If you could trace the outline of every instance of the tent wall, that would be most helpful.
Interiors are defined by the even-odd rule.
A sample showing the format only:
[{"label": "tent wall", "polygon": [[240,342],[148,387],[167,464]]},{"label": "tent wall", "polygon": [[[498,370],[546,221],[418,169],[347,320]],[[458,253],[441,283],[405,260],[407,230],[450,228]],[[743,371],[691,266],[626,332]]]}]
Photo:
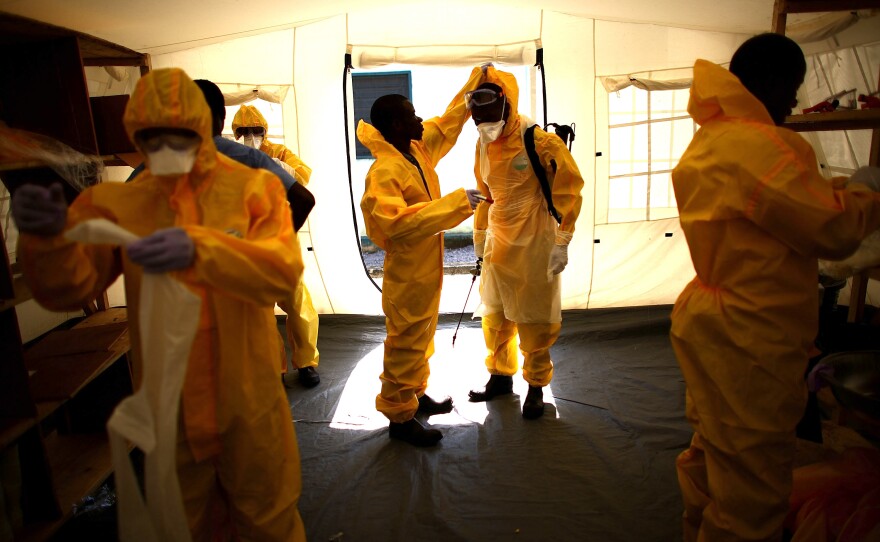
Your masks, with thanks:
[{"label": "tent wall", "polygon": [[594,81],[595,74],[594,57],[594,20],[554,13],[545,13],[542,39],[544,46],[544,63],[546,67],[548,114],[548,120],[562,124],[576,123],[576,138],[572,146],[572,154],[584,179],[583,202],[573,238],[569,248],[569,265],[563,273],[562,282],[562,308],[582,308],[587,305],[593,270],[594,205],[596,148],[595,142]]},{"label": "tent wall", "polygon": [[[297,83],[299,121],[303,136],[300,142],[301,157],[314,169],[309,187],[318,202],[308,222],[316,265],[328,296],[323,304],[315,299],[316,308],[321,312],[381,314],[381,297],[363,271],[353,223],[345,150],[342,87],[346,46],[346,16],[340,16],[296,29],[294,54],[295,79]],[[321,287],[314,275],[306,278],[310,292]],[[349,130],[349,146],[354,149],[354,130]],[[354,194],[356,207],[363,192]],[[349,100],[349,114],[354,110]]]},{"label": "tent wall", "polygon": [[[410,5],[355,11],[289,29],[153,57],[153,67],[178,66],[199,77],[226,83],[278,84],[293,86],[284,105],[286,143],[314,169],[310,187],[319,201],[300,237],[307,262],[305,279],[320,313],[381,314],[380,295],[364,273],[356,240],[345,155],[342,83],[346,46],[423,47],[442,54],[443,47],[464,44],[482,47],[541,40],[545,53],[549,121],[578,125],[573,153],[585,180],[584,202],[563,280],[563,308],[591,308],[671,303],[694,274],[677,219],[597,225],[606,216],[608,171],[607,93],[597,82],[599,77],[648,72],[659,78],[691,66],[698,57],[724,64],[747,35],[591,19],[536,9],[451,3],[446,6]],[[446,279],[440,311],[459,312],[470,281]],[[355,211],[358,216],[366,163],[352,160]],[[427,117],[441,112],[422,108],[416,95],[417,111]],[[353,124],[347,137],[352,148],[355,136]],[[349,121],[354,113],[349,92]],[[537,121],[543,122],[538,101]],[[406,19],[406,25],[388,23]],[[540,72],[535,91],[540,92]],[[444,171],[443,179],[456,175]]]},{"label": "tent wall", "polygon": [[[690,68],[698,57],[721,63],[728,61],[735,50],[748,36],[632,23],[595,21],[595,79],[590,83],[595,93],[595,108],[596,154],[601,153],[595,168],[596,187],[594,201],[598,223],[607,218],[609,138],[608,131],[608,95],[599,81],[605,76],[650,73],[653,79],[681,78],[681,68]],[[677,218],[660,220],[597,225],[591,242],[593,264],[588,303],[577,307],[599,308],[673,303],[678,295],[694,274],[686,243]]]},{"label": "tent wall", "polygon": [[596,21],[596,74],[600,76],[621,75],[639,72],[691,67],[698,57],[718,63],[728,62],[733,52],[749,36],[741,34],[702,31],[646,24],[602,21]]}]

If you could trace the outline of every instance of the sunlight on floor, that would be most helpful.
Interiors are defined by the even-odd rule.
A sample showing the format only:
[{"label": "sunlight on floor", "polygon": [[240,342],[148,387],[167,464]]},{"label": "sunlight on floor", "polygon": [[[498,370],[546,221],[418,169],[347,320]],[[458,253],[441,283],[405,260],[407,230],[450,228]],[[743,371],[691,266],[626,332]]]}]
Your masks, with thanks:
[{"label": "sunlight on floor", "polygon": [[[483,361],[485,348],[482,332],[479,328],[462,328],[458,331],[454,348],[452,342],[454,329],[439,330],[435,336],[435,352],[430,361],[431,372],[427,394],[438,401],[450,395],[455,405],[452,413],[432,416],[429,420],[430,425],[457,425],[473,423],[482,424],[488,413],[485,403],[472,403],[468,401],[468,390],[482,388],[489,378]],[[341,396],[330,427],[339,429],[360,430],[374,430],[387,426],[388,420],[375,409],[375,398],[380,389],[379,375],[382,371],[384,345],[380,345],[362,358],[350,375]],[[529,387],[518,373],[514,378],[514,393],[518,395],[521,404],[524,400]],[[551,387],[544,388],[544,400],[546,404],[556,407]],[[547,408],[545,416],[551,415],[560,416],[558,408]]]}]

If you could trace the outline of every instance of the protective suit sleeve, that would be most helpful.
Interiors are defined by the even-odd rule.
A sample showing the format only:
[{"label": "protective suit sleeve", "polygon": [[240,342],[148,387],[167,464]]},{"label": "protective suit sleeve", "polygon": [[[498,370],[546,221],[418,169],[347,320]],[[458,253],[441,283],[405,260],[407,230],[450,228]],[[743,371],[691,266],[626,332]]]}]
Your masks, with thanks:
[{"label": "protective suit sleeve", "polygon": [[282,151],[274,158],[277,158],[288,165],[294,172],[294,176],[298,182],[305,186],[309,183],[312,169],[308,166],[294,153],[284,146],[280,146]]},{"label": "protective suit sleeve", "polygon": [[[42,306],[53,311],[78,310],[86,303],[94,299],[115,281],[122,272],[121,255],[118,248],[107,245],[82,244],[65,239],[63,234],[50,237],[41,237],[22,233],[19,238],[17,253],[25,277],[35,299]],[[66,230],[79,223],[92,218],[104,218],[117,223],[115,217],[102,214],[92,203],[93,190],[87,189],[75,199],[68,211]]]},{"label": "protective suit sleeve", "polygon": [[[474,231],[488,229],[488,216],[490,203],[486,202],[481,202],[474,211]],[[479,160],[475,160],[475,175],[477,179],[477,186],[483,195],[489,197],[491,196],[488,186],[481,180],[479,172]]]},{"label": "protective suit sleeve", "polygon": [[436,166],[440,159],[444,157],[456,142],[465,123],[470,117],[470,113],[465,104],[464,95],[468,91],[476,89],[484,80],[485,76],[480,68],[476,67],[472,71],[471,75],[466,83],[453,99],[442,116],[433,118],[423,122],[424,130],[422,140],[429,154],[432,166]]},{"label": "protective suit sleeve", "polygon": [[260,169],[265,169],[273,173],[281,180],[285,190],[289,190],[292,186],[298,182],[294,175],[292,175],[286,171],[271,158],[267,155],[258,150],[254,150],[254,154],[258,156],[256,165],[251,166]]},{"label": "protective suit sleeve", "polygon": [[552,159],[556,164],[556,172],[549,171],[547,175],[552,175],[551,187],[553,204],[562,218],[562,222],[558,229],[560,233],[566,233],[569,235],[557,235],[556,245],[567,245],[570,240],[575,228],[575,223],[579,215],[582,204],[582,198],[581,193],[584,185],[584,181],[570,152],[561,139],[554,134],[549,134],[539,128],[535,128],[535,145],[542,164],[550,164]]},{"label": "protective suit sleeve", "polygon": [[793,132],[783,131],[775,134],[774,127],[759,125],[767,137],[740,138],[734,145],[740,145],[740,155],[753,156],[751,160],[737,165],[747,174],[740,176],[745,182],[727,184],[734,187],[746,216],[760,227],[799,253],[824,259],[842,259],[858,248],[861,240],[880,226],[880,194],[858,187],[839,188],[839,183],[832,183],[822,177],[817,170],[814,152],[807,142]]},{"label": "protective suit sleeve", "polygon": [[196,254],[194,263],[189,269],[177,273],[185,282],[203,284],[234,298],[261,305],[273,305],[277,300],[292,294],[303,271],[303,264],[298,242],[293,229],[290,212],[282,187],[269,172],[260,171],[258,176],[251,178],[244,203],[251,217],[249,230],[240,239],[221,230],[198,225],[183,226],[195,244]]},{"label": "protective suit sleeve", "polygon": [[361,204],[364,213],[368,214],[381,231],[382,238],[393,243],[402,243],[418,241],[432,236],[457,225],[472,214],[465,190],[460,188],[438,199],[411,205],[407,204],[396,182],[384,175],[370,175],[367,180],[367,190]]}]

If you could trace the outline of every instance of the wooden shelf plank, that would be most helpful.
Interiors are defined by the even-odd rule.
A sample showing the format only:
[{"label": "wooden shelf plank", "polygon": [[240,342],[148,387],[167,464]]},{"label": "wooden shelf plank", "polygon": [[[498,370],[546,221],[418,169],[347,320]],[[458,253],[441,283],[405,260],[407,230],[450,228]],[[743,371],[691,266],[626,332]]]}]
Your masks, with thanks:
[{"label": "wooden shelf plank", "polygon": [[782,126],[798,132],[846,130],[876,129],[880,124],[880,109],[867,109],[863,110],[846,110],[827,113],[814,113],[788,116]]},{"label": "wooden shelf plank", "polygon": [[27,161],[0,162],[0,172],[5,171],[13,171],[23,169],[34,169],[48,166],[45,162],[38,160],[31,160]]},{"label": "wooden shelf plank", "polygon": [[110,356],[105,353],[95,353],[79,354],[62,357],[44,358],[28,367],[35,371],[30,380],[31,392],[35,402],[63,401],[71,398],[121,356],[125,352],[120,352]]},{"label": "wooden shelf plank", "polygon": [[32,299],[32,293],[26,283],[23,276],[20,275],[13,278],[13,286],[15,298],[10,299],[0,299],[0,311],[6,310]]},{"label": "wooden shelf plank", "polygon": [[57,498],[63,516],[55,521],[27,525],[21,534],[21,540],[30,541],[47,539],[60,528],[63,523],[72,517],[74,507],[81,499],[95,491],[108,477],[112,471],[112,461],[108,438],[105,433],[69,435],[60,435],[53,433],[44,439],[47,454],[51,467],[53,480],[56,490]]},{"label": "wooden shelf plank", "polygon": [[96,312],[75,325],[73,329],[78,329],[116,323],[127,322],[127,307],[115,307],[102,311]]},{"label": "wooden shelf plank", "polygon": [[809,13],[824,12],[847,11],[853,11],[879,8],[880,4],[877,0],[786,0],[784,3],[784,9],[785,13]]},{"label": "wooden shelf plank", "polygon": [[11,419],[5,418],[0,420],[0,450],[4,449],[37,423],[37,418],[31,418]]},{"label": "wooden shelf plank", "polygon": [[137,61],[139,66],[148,62],[146,53],[141,53],[103,39],[66,28],[3,12],[0,16],[0,44],[21,46],[20,44],[69,37],[76,37],[80,43],[81,52],[84,61],[91,59],[100,59],[108,65],[130,65]]}]

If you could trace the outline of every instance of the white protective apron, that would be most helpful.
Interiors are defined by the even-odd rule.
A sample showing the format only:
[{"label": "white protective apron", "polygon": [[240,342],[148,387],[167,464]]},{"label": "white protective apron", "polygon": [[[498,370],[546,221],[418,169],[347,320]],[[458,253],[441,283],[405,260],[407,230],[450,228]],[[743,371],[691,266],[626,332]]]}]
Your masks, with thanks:
[{"label": "white protective apron", "polygon": [[494,201],[490,206],[480,290],[481,304],[474,316],[502,313],[508,320],[518,323],[561,323],[560,274],[554,275],[549,271],[549,258],[555,242],[557,224],[549,212],[538,180],[533,171],[523,145],[520,153],[509,159],[494,159],[489,152],[490,173],[485,180]]}]

